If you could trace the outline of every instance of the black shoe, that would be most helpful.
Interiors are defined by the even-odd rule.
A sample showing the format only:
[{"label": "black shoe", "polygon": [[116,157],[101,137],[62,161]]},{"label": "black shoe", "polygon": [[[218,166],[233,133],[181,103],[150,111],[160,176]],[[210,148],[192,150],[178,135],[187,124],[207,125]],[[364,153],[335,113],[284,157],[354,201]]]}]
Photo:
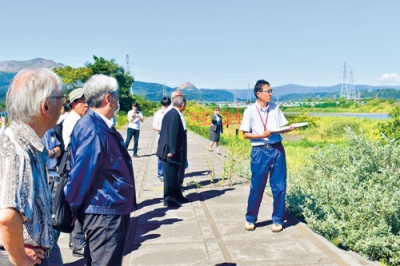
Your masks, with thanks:
[{"label": "black shoe", "polygon": [[136,154],[135,154],[132,156],[138,158],[140,157]]},{"label": "black shoe", "polygon": [[179,197],[175,199],[182,204],[191,202],[189,199],[183,196]]},{"label": "black shoe", "polygon": [[75,257],[84,257],[84,249],[86,248],[82,247],[81,249],[74,250],[72,251],[72,255]]},{"label": "black shoe", "polygon": [[176,208],[178,208],[182,206],[180,202],[173,198],[173,199],[164,200],[164,206]]}]

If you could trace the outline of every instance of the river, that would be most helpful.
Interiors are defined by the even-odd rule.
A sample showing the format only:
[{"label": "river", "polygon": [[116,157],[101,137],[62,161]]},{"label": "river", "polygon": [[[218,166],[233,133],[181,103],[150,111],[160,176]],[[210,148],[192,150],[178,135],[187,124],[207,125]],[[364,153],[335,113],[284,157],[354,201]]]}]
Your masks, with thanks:
[{"label": "river", "polygon": [[[388,114],[386,113],[307,113],[308,115],[315,116],[326,116],[345,117],[351,117],[362,118],[381,119],[388,119]],[[286,114],[299,114],[299,112],[283,112]]]}]

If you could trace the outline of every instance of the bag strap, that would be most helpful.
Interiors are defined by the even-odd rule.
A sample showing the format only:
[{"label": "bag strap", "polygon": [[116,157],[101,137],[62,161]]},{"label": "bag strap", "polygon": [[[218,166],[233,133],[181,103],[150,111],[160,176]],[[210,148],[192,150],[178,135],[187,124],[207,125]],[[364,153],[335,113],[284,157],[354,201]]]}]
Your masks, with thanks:
[{"label": "bag strap", "polygon": [[[63,173],[67,163],[69,159],[70,151],[70,146],[72,134],[75,127],[77,123],[80,119],[78,119],[78,120],[75,124],[72,130],[70,135],[69,142],[68,141],[66,148],[65,146],[65,150],[59,166],[58,169],[57,173],[61,176]],[[64,121],[63,119],[62,124]]]},{"label": "bag strap", "polygon": [[64,153],[59,166],[58,169],[57,173],[61,176],[63,173],[67,162],[69,158],[69,146],[68,144],[67,148]]}]

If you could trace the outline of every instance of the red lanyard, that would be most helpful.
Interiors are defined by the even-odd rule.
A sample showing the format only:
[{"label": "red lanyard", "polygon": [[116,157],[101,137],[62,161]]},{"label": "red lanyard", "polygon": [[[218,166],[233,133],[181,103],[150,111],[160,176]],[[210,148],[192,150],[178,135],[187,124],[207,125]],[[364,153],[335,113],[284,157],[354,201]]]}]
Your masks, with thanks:
[{"label": "red lanyard", "polygon": [[259,116],[263,126],[264,126],[264,131],[268,130],[267,129],[267,125],[268,117],[269,113],[267,108],[267,115],[265,120],[265,124],[264,122],[261,115],[260,111],[257,106],[255,106],[259,114]]}]

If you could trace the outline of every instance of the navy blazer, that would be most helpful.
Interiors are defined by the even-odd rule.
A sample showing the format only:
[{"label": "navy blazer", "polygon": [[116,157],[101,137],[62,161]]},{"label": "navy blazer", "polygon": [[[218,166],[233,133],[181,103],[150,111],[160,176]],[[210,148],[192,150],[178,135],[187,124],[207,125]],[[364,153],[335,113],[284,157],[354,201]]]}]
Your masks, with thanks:
[{"label": "navy blazer", "polygon": [[[174,108],[173,108],[165,114],[163,118],[162,123],[159,140],[158,141],[158,146],[156,155],[162,160],[172,163],[181,164],[186,162],[187,152],[187,138],[179,112]],[[174,155],[171,158],[167,157],[168,152]]]}]

